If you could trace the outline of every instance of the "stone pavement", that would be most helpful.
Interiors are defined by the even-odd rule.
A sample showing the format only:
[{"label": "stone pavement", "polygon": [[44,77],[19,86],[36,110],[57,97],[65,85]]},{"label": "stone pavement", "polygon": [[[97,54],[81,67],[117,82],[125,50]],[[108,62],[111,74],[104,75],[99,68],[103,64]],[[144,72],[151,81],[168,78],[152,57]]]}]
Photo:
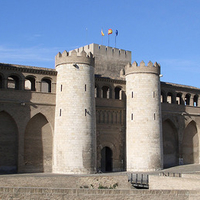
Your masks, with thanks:
[{"label": "stone pavement", "polygon": [[[128,184],[128,176],[129,172],[114,172],[112,173],[105,173],[85,175],[69,175],[63,174],[41,173],[19,174],[0,175],[0,187],[37,187],[60,188],[91,188],[95,189],[98,185],[110,187],[117,183],[119,188],[130,189],[130,184]],[[196,175],[200,175],[200,164],[192,164],[190,165],[184,165],[170,168],[158,171],[152,172],[139,172],[141,174],[145,174],[154,175],[158,174],[162,172],[167,173],[176,173]],[[138,173],[138,172],[130,172],[133,173]],[[105,182],[108,185],[104,185]]]}]

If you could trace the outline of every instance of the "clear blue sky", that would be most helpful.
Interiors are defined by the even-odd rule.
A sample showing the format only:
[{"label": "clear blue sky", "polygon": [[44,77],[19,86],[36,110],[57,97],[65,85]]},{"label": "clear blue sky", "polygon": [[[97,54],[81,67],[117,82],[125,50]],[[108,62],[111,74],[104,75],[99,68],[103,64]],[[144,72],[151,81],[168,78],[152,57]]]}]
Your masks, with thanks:
[{"label": "clear blue sky", "polygon": [[[28,65],[41,67],[54,68],[54,57],[59,52],[67,51],[92,43],[102,44],[101,27],[105,34],[103,41],[103,45],[108,45],[107,29],[111,28],[120,32],[117,38],[117,48],[128,50],[132,51],[132,61],[136,61],[139,63],[143,60],[147,63],[150,59],[153,63],[156,61],[161,64],[163,77],[161,81],[176,83],[200,87],[200,0],[89,0],[6,0],[0,0],[0,62],[6,63]],[[115,34],[110,35],[110,46],[115,46]]]}]

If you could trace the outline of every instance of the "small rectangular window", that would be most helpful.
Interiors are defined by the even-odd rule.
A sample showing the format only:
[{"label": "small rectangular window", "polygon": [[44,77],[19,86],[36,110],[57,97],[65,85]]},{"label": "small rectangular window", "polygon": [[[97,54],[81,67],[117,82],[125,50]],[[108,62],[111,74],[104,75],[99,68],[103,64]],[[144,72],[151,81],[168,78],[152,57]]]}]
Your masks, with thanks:
[{"label": "small rectangular window", "polygon": [[131,115],[131,120],[133,120],[133,112]]},{"label": "small rectangular window", "polygon": [[132,91],[132,97],[133,99],[133,95],[134,95]]},{"label": "small rectangular window", "polygon": [[60,110],[60,114],[59,114],[61,117],[62,112],[61,108]]},{"label": "small rectangular window", "polygon": [[154,120],[156,120],[156,114],[154,112]]},{"label": "small rectangular window", "polygon": [[155,98],[155,91],[153,91],[153,98]]},{"label": "small rectangular window", "polygon": [[86,83],[85,85],[85,92],[86,90]]},{"label": "small rectangular window", "polygon": [[61,85],[61,93],[62,91],[62,83]]}]

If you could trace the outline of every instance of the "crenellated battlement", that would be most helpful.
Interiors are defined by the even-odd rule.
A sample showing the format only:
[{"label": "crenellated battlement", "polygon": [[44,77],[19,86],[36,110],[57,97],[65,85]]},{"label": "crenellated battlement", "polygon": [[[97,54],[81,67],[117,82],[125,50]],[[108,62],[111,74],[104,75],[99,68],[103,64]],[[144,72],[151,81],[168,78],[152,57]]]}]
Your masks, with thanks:
[{"label": "crenellated battlement", "polygon": [[60,64],[76,63],[83,64],[87,64],[91,66],[94,66],[94,57],[92,53],[91,52],[87,53],[84,50],[80,51],[73,50],[73,51],[68,52],[65,50],[61,55],[60,51],[55,57],[55,66],[62,65]]},{"label": "crenellated battlement", "polygon": [[92,44],[84,46],[85,47],[81,47],[75,50],[78,52],[80,52],[84,50],[84,51],[88,53],[88,52],[92,52],[95,55],[100,54],[100,55],[109,57],[113,59],[120,59],[125,60],[123,59],[131,60],[131,51],[121,50],[123,49],[113,48],[108,46],[100,45],[92,43]]},{"label": "crenellated battlement", "polygon": [[125,75],[131,74],[134,73],[151,73],[155,74],[160,75],[160,65],[156,62],[153,64],[150,60],[146,66],[144,61],[141,61],[139,67],[138,64],[136,61],[134,61],[131,66],[131,63],[128,63],[125,67]]}]

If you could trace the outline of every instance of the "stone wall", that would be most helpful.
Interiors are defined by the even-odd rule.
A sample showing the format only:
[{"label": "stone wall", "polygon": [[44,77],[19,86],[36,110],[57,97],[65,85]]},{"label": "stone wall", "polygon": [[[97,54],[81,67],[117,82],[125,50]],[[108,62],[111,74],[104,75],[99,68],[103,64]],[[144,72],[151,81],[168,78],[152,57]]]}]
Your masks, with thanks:
[{"label": "stone wall", "polygon": [[[25,66],[4,64],[0,64],[1,73],[0,75],[3,76],[3,83],[0,89],[1,94],[0,97],[0,123],[1,141],[5,141],[1,145],[0,157],[6,159],[1,159],[2,163],[0,169],[1,173],[21,172],[51,172],[52,163],[52,139],[54,126],[55,106],[55,97],[56,71],[52,69],[48,69]],[[43,80],[48,80],[50,81],[48,85],[49,87],[49,91],[43,91],[42,88]],[[30,89],[25,87],[27,80],[32,80]],[[9,79],[13,84],[15,88],[9,88]]]},{"label": "stone wall", "polygon": [[87,45],[83,47],[76,49],[76,51],[80,52],[84,49],[87,53],[91,52],[94,55],[95,59],[95,74],[97,74],[104,77],[108,77],[116,79],[120,79],[120,71],[127,63],[131,62],[131,52],[116,48],[109,47],[101,45],[96,44],[92,43],[94,44]]},{"label": "stone wall", "polygon": [[80,199],[85,200],[97,200],[95,199],[103,200],[101,199],[110,200],[122,200],[120,199],[127,200],[135,199],[142,200],[167,200],[171,199],[182,200],[200,200],[200,191],[176,190],[126,190],[104,189],[66,189],[58,189],[36,188],[12,188],[0,187],[0,198],[6,200],[12,199],[19,200],[25,200],[40,199],[53,200],[57,199],[64,200],[70,199],[71,200],[76,200]]}]

